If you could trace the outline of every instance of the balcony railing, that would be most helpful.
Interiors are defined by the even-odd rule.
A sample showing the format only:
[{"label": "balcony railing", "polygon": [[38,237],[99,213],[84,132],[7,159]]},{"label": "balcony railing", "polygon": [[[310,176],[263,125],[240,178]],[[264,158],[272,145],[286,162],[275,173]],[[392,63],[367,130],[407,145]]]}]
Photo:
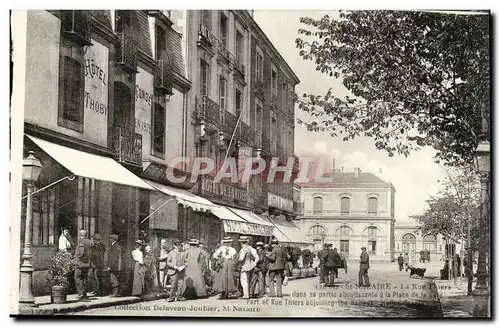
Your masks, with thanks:
[{"label": "balcony railing", "polygon": [[216,37],[212,34],[210,29],[202,24],[200,24],[199,28],[199,32],[198,45],[202,45],[206,46],[211,47],[217,46],[217,41]]},{"label": "balcony railing", "polygon": [[138,42],[132,37],[123,33],[118,34],[120,41],[120,45],[117,49],[117,63],[122,65],[125,70],[133,73],[137,72],[137,66],[138,46]]},{"label": "balcony railing", "polygon": [[161,60],[157,60],[156,65],[154,77],[154,84],[155,88],[159,90],[163,94],[172,94],[172,81],[171,68],[168,62]]},{"label": "balcony railing", "polygon": [[132,128],[114,127],[110,136],[111,138],[111,148],[115,153],[117,160],[121,163],[137,166],[142,166],[142,135],[135,132]]},{"label": "balcony railing", "polygon": [[223,128],[231,135],[236,127],[238,119],[235,115],[230,112],[226,110],[225,112],[224,110],[224,124]]},{"label": "balcony railing", "polygon": [[221,123],[221,119],[220,106],[215,101],[211,100],[208,96],[204,95],[196,98],[196,115],[198,120],[204,120],[208,122],[219,126]]},{"label": "balcony railing", "polygon": [[241,140],[247,143],[252,143],[253,135],[253,133],[250,127],[250,126],[243,122],[240,122],[240,136]]},{"label": "balcony railing", "polygon": [[91,45],[91,36],[92,32],[91,25],[92,27],[91,21],[92,23],[91,15],[89,10],[63,10],[61,20],[62,27],[65,37],[72,40],[81,46],[86,46]]},{"label": "balcony railing", "polygon": [[234,69],[238,71],[240,74],[244,75],[245,73],[245,66],[243,63],[243,59],[241,55],[235,55],[237,56],[233,56],[232,60]]},{"label": "balcony railing", "polygon": [[218,52],[222,59],[224,59],[227,63],[231,62],[231,57],[233,57],[233,56],[222,41],[218,40],[217,41],[217,48]]}]

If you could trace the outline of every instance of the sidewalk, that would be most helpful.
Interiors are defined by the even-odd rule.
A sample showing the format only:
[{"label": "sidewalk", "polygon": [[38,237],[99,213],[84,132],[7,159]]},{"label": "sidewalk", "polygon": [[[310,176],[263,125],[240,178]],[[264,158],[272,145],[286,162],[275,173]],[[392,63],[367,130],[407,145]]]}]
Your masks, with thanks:
[{"label": "sidewalk", "polygon": [[[151,301],[168,298],[168,293],[152,293],[141,298],[134,296],[112,297],[113,296],[95,297],[90,297],[84,301],[77,301],[77,294],[72,294],[67,296],[67,302],[59,304],[55,304],[51,303],[50,295],[45,296],[35,297],[35,307],[19,307],[19,315],[53,315],[84,311],[90,309],[111,307],[119,305],[124,305],[142,302]],[[295,280],[296,278],[290,276],[289,281]],[[317,278],[317,276],[312,277],[305,277],[299,279],[312,278]]]},{"label": "sidewalk", "polygon": [[35,297],[35,307],[19,307],[19,315],[54,315],[87,310],[97,308],[102,308],[120,305],[130,304],[139,302],[150,301],[161,299],[165,299],[168,297],[168,293],[152,293],[141,298],[134,296],[112,297],[113,296],[95,297],[90,297],[83,301],[77,301],[77,294],[72,294],[67,296],[67,302],[59,304],[53,304],[50,299],[50,295],[45,296]]},{"label": "sidewalk", "polygon": [[472,296],[467,295],[467,278],[457,278],[456,284],[454,280],[443,280],[435,279],[434,282],[436,286],[444,318],[474,318],[474,309],[478,302],[478,299]]}]

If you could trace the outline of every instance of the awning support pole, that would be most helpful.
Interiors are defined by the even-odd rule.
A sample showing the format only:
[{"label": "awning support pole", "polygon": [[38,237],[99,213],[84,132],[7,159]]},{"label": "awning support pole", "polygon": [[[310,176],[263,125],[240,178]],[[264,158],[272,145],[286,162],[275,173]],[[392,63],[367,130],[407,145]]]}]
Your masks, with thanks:
[{"label": "awning support pole", "polygon": [[151,213],[140,222],[140,224],[141,224],[148,219],[154,214],[167,204],[170,201],[175,199],[171,198],[166,201],[160,206]]},{"label": "awning support pole", "polygon": [[[75,175],[70,175],[72,176],[66,176],[60,179],[59,180],[52,183],[37,190],[31,193],[31,195],[35,194],[48,188],[54,185],[67,179],[72,181],[73,180],[75,179]],[[29,195],[27,195],[23,197],[22,196],[21,200],[25,199]]]}]

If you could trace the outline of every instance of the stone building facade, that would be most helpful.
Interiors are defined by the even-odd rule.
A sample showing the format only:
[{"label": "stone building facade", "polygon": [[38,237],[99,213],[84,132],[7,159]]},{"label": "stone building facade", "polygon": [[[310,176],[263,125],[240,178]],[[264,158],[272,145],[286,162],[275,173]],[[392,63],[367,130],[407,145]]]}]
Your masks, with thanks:
[{"label": "stone building facade", "polygon": [[326,183],[300,183],[303,214],[299,218],[299,226],[308,237],[310,241],[314,242],[316,251],[320,250],[324,243],[331,243],[341,252],[348,254],[350,258],[358,258],[361,246],[365,246],[372,260],[389,261],[394,257],[395,191],[393,185],[382,180],[373,174],[355,169],[355,172],[346,172],[334,171],[324,176],[332,179]]},{"label": "stone building facade", "polygon": [[[105,245],[110,246],[109,234],[118,234],[124,253],[129,253],[136,239],[143,236],[154,247],[165,237],[170,244],[176,236],[184,240],[191,237],[200,238],[211,250],[224,234],[249,234],[256,238],[272,237],[273,226],[294,216],[292,182],[271,185],[255,178],[248,183],[213,182],[213,175],[191,181],[190,164],[174,164],[176,158],[210,157],[220,162],[227,155],[240,162],[248,156],[259,155],[269,162],[271,157],[279,157],[282,165],[294,154],[294,89],[299,80],[254,20],[250,11],[241,10],[181,11],[181,10],[27,10],[26,35],[13,41],[26,44],[25,66],[26,72],[24,111],[24,157],[32,150],[43,165],[41,176],[35,184],[35,190],[47,187],[33,196],[33,232],[32,243],[35,295],[48,294],[46,279],[50,259],[57,251],[61,227],[69,227],[72,238],[76,241],[77,231],[85,228],[91,235],[99,233]],[[26,199],[23,199],[21,218],[21,241],[25,234]],[[178,181],[167,180],[168,174],[177,177]],[[131,257],[124,255],[125,266]],[[221,205],[221,210],[210,210]]]}]

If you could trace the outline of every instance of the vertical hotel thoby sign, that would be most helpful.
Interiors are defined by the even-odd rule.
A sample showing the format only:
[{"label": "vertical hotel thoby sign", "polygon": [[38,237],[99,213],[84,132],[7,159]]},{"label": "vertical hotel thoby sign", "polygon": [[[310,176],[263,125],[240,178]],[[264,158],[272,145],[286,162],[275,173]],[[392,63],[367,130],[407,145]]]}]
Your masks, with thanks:
[{"label": "vertical hotel thoby sign", "polygon": [[95,143],[103,146],[107,146],[107,132],[108,110],[108,69],[109,49],[95,40],[91,40],[93,45],[88,47],[84,55],[85,65],[85,78],[84,101],[84,134],[85,138]]},{"label": "vertical hotel thoby sign", "polygon": [[152,130],[152,119],[153,97],[153,75],[146,71],[140,67],[138,67],[136,77],[135,102],[135,132],[142,135],[142,149],[143,159],[150,159]]}]

